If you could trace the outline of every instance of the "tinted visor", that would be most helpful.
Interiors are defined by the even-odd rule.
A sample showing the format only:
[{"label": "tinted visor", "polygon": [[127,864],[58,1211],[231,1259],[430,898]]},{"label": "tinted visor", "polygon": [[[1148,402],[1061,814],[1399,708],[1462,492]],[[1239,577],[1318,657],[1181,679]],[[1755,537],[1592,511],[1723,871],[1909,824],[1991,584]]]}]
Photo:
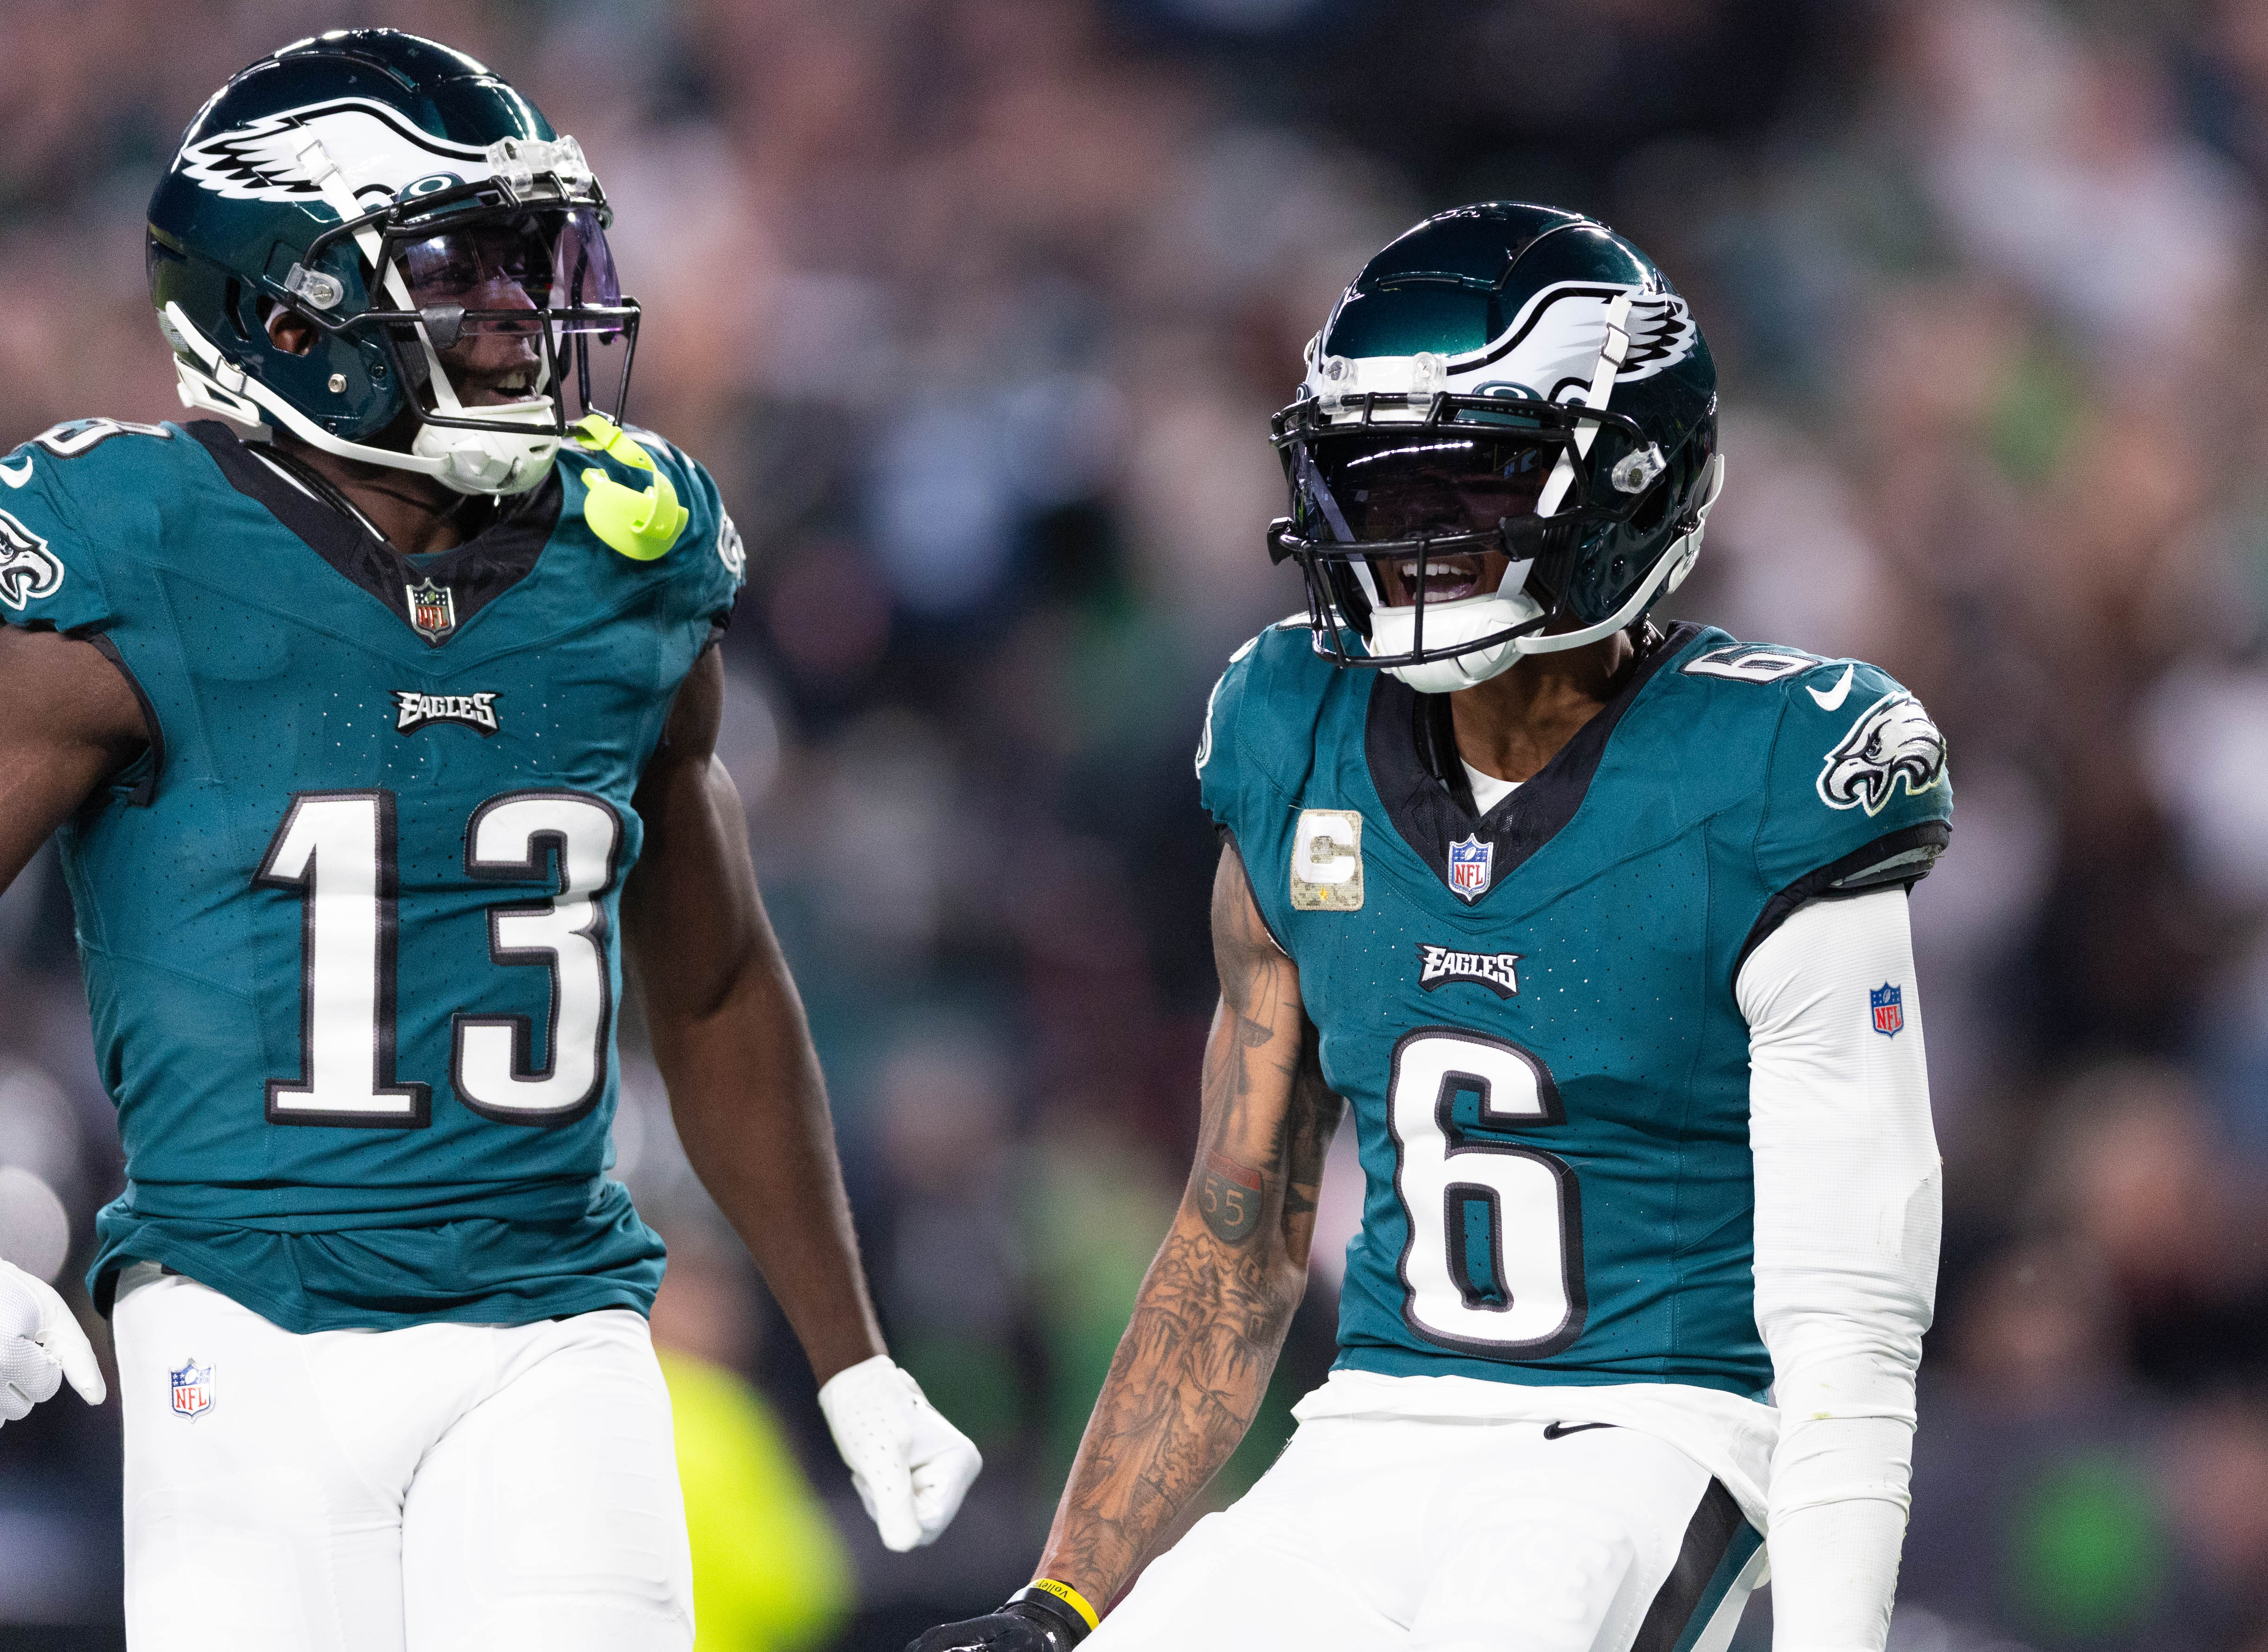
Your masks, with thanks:
[{"label": "tinted visor", "polygon": [[1565,440],[1553,436],[1521,433],[1496,435],[1448,426],[1420,430],[1344,435],[1308,445],[1314,475],[1328,491],[1347,532],[1358,542],[1399,541],[1454,534],[1493,532],[1504,520],[1531,514]]},{"label": "tinted visor", "polygon": [[612,336],[620,327],[621,289],[596,210],[580,207],[482,218],[398,246],[397,253],[414,308],[423,312],[462,311],[467,333],[532,333],[536,327],[535,312],[549,311],[556,332]]}]

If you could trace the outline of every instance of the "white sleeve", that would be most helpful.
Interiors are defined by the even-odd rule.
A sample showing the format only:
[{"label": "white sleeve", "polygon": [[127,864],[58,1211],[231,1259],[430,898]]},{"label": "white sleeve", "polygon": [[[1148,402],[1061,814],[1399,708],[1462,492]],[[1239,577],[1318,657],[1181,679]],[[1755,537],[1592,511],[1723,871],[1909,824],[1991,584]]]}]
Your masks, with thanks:
[{"label": "white sleeve", "polygon": [[[1810,903],[1790,916],[1743,964],[1734,990],[1750,1034],[1756,1324],[1773,1362],[1780,1431],[1767,1496],[1777,1652],[1880,1652],[1886,1640],[1908,1505],[1916,1365],[1933,1315],[1941,1220],[1941,1171],[1930,1114],[1923,1034],[1904,891],[1893,889]],[[1873,993],[1887,993],[1878,1018]]]}]

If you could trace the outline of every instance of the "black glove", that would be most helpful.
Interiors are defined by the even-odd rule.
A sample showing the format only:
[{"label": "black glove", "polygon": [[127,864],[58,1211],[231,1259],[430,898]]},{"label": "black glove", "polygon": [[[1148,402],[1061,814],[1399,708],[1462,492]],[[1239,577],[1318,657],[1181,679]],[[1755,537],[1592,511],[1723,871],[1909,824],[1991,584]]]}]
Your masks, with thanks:
[{"label": "black glove", "polygon": [[1020,1591],[993,1614],[931,1628],[908,1645],[905,1652],[1068,1652],[1087,1636],[1088,1627],[1071,1606],[1042,1590],[1028,1588]]}]

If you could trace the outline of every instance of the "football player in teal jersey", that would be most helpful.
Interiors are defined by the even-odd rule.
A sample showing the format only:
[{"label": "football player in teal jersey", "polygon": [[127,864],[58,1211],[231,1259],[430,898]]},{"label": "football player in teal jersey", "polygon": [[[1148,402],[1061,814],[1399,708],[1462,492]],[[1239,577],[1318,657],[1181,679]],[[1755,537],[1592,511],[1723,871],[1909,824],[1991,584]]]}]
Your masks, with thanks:
[{"label": "football player in teal jersey", "polygon": [[[1286,1652],[1721,1652],[1769,1565],[1779,1652],[1882,1648],[1904,1530],[1916,1366],[1933,1296],[1940,1199],[1904,895],[1949,841],[1945,745],[1916,700],[1875,667],[1646,618],[1691,568],[1721,481],[1713,366],[1687,304],[1643,253],[1601,224],[1547,208],[1495,202],[1437,216],[1373,258],[1311,344],[1300,397],[1274,421],[1292,507],[1269,542],[1305,574],[1308,609],[1241,648],[1211,694],[1197,763],[1203,801],[1224,837],[1211,918],[1222,995],[1204,1062],[1199,1157],[1088,1426],[1035,1581],[993,1615],[928,1631],[917,1650],[1171,1652],[1197,1645]],[[1340,1355],[1281,1459],[1233,1507],[1198,1521],[1096,1626],[1245,1433],[1304,1287],[1325,1152],[1347,1112],[1367,1188],[1341,1293]]]},{"label": "football player in teal jersey", "polygon": [[[977,1453],[886,1355],[860,1272],[817,1061],[753,877],[742,808],[714,751],[725,683],[717,644],[743,577],[742,547],[707,474],[665,439],[619,423],[638,309],[618,291],[604,236],[608,208],[580,147],[480,63],[415,36],[367,30],[303,40],[239,74],[197,115],[151,203],[149,276],[186,403],[255,428],[83,421],[55,428],[0,461],[0,885],[53,833],[72,892],[100,1071],[119,1111],[129,1185],[100,1217],[89,1288],[113,1321],[124,1413],[129,1643],[232,1652],[686,1648],[694,1635],[688,1562],[666,1392],[644,1325],[664,1253],[608,1170],[623,992],[637,989],[688,1156],[753,1252],[821,1380],[821,1404],[886,1544],[904,1550],[941,1531],[978,1468]],[[0,1345],[71,1363],[36,1312]]]}]

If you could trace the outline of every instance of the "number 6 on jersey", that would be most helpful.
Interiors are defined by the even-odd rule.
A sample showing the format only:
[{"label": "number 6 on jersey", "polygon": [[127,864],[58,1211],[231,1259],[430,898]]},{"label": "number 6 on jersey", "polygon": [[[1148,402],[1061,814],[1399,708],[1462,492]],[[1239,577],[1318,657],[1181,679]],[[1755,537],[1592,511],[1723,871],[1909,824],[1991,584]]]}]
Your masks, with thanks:
[{"label": "number 6 on jersey", "polygon": [[[1430,1340],[1490,1358],[1530,1359],[1558,1352],[1580,1336],[1587,1312],[1582,1269],[1579,1186],[1572,1169],[1557,1156],[1476,1134],[1561,1125],[1565,1118],[1556,1085],[1543,1065],[1527,1050],[1484,1034],[1433,1026],[1407,1033],[1395,1046],[1390,1089],[1391,1125],[1396,1149],[1395,1181],[1410,1233],[1400,1271],[1408,1293],[1403,1311],[1411,1326]],[[1464,1123],[1456,1117],[1462,1097],[1476,1098]]]}]

